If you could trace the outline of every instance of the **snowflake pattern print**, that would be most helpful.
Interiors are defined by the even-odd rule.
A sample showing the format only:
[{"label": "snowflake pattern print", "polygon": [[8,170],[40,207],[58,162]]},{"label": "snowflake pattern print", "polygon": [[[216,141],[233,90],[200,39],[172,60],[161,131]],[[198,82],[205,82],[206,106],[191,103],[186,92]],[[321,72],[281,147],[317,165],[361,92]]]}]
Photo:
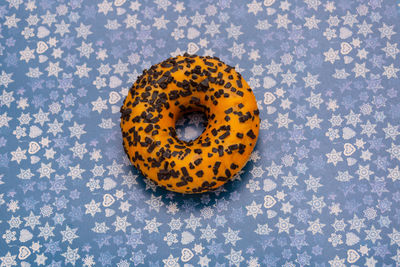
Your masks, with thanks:
[{"label": "snowflake pattern print", "polygon": [[[400,29],[399,4],[393,0],[324,1],[320,0],[279,1],[271,0],[232,1],[110,0],[89,1],[77,0],[3,0],[0,4],[0,266],[171,266],[375,266],[400,266]],[[254,90],[260,111],[261,120],[259,141],[246,167],[227,184],[215,191],[196,196],[187,196],[165,191],[143,177],[130,163],[123,151],[119,120],[119,109],[131,85],[143,70],[167,58],[184,52],[214,56],[235,67]],[[176,125],[182,139],[194,139],[204,122],[202,115],[193,114]]]}]

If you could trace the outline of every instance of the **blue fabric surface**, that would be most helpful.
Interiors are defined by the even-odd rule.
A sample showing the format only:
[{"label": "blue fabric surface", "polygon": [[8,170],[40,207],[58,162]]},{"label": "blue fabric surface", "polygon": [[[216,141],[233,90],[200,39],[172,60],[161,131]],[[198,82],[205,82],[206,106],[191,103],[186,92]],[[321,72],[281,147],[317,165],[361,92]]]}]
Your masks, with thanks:
[{"label": "blue fabric surface", "polygon": [[[400,22],[396,3],[392,1],[324,1],[316,0],[294,1],[255,0],[249,1],[182,1],[158,0],[152,1],[6,0],[0,4],[0,266],[308,266],[393,266],[400,265],[400,144],[399,140],[400,102],[399,60]],[[123,151],[119,122],[119,108],[130,86],[142,70],[169,57],[184,52],[217,56],[237,69],[253,88],[258,101],[262,120],[259,141],[247,165],[236,178],[215,192],[194,196],[184,196],[159,189],[145,179],[132,167]],[[202,117],[194,114],[178,127],[182,138],[192,138],[201,129]]]}]

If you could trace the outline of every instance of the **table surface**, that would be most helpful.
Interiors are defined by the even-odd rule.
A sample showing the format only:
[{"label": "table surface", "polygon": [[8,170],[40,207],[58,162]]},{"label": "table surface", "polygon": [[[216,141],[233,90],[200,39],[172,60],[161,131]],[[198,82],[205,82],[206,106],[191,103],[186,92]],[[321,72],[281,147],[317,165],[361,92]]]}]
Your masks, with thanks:
[{"label": "table surface", "polygon": [[[0,2],[0,225],[0,266],[159,266],[327,266],[362,265],[393,266],[400,264],[400,144],[399,140],[400,102],[399,60],[400,20],[395,1],[378,0],[362,1],[278,1],[272,0],[234,1],[230,0],[204,1],[90,1],[9,0]],[[185,51],[205,55],[217,56],[240,71],[253,89],[257,98],[262,120],[258,143],[247,165],[236,178],[217,191],[196,196],[184,196],[159,189],[143,177],[129,163],[123,151],[119,122],[119,108],[130,86],[143,69]],[[182,138],[194,138],[202,128],[202,117],[197,114],[186,117],[178,129]]]}]

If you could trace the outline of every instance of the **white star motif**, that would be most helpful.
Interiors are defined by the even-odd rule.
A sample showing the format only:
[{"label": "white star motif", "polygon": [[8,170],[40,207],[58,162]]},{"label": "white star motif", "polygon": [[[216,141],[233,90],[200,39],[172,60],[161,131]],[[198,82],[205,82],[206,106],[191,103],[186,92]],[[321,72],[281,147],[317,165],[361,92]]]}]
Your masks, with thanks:
[{"label": "white star motif", "polygon": [[305,83],[305,87],[307,88],[308,87],[312,87],[310,88],[315,89],[315,86],[321,83],[318,80],[318,76],[319,76],[318,74],[314,75],[312,75],[312,74],[308,72],[307,75],[308,76],[303,78],[303,79]]},{"label": "white star motif", "polygon": [[27,159],[26,155],[25,154],[27,150],[22,150],[19,146],[16,150],[11,152],[11,153],[12,156],[11,161],[17,161],[18,165],[22,160]]},{"label": "white star motif", "polygon": [[337,50],[332,49],[334,48],[330,48],[328,51],[323,53],[325,57],[325,62],[331,62],[329,63],[334,64],[335,61],[340,59],[339,56],[339,51]]},{"label": "white star motif", "polygon": [[289,18],[288,20],[288,14],[283,15],[279,14],[277,14],[277,18],[274,21],[277,25],[278,30],[279,28],[283,28],[288,29],[288,25],[292,22]]},{"label": "white star motif", "polygon": [[367,235],[365,239],[366,240],[371,240],[371,241],[374,245],[376,241],[382,239],[380,235],[381,230],[378,229],[377,230],[373,224],[369,230],[364,230]]},{"label": "white star motif", "polygon": [[85,66],[88,64],[86,63],[85,63],[81,65],[76,65],[76,69],[77,69],[74,74],[78,75],[79,79],[80,78],[86,77],[89,78],[89,73],[92,69],[92,68]]},{"label": "white star motif", "polygon": [[54,77],[58,78],[58,73],[62,71],[64,69],[59,66],[59,62],[54,62],[56,63],[50,62],[49,63],[49,64],[47,68],[45,69],[48,73],[48,77],[52,76],[56,76]]},{"label": "white star motif", "polygon": [[60,232],[62,236],[62,242],[66,242],[66,241],[70,244],[72,244],[73,240],[79,237],[76,233],[78,229],[79,228],[70,228],[67,224],[65,230],[61,231]]},{"label": "white star motif", "polygon": [[[15,81],[11,79],[11,75],[12,77],[13,73],[8,74],[3,70],[1,71],[0,80],[0,86],[3,86],[7,88],[10,83],[14,82]],[[12,91],[11,93],[13,93]],[[4,95],[4,92],[3,93]]]},{"label": "white star motif", "polygon": [[197,10],[195,14],[191,19],[192,21],[193,26],[194,25],[200,27],[202,26],[202,24],[206,23],[206,15],[201,15]]},{"label": "white star motif", "polygon": [[163,14],[160,18],[154,17],[154,22],[153,26],[157,28],[157,30],[163,29],[167,29],[167,25],[169,21],[170,20],[165,19]]},{"label": "white star motif", "polygon": [[206,28],[205,34],[210,34],[212,38],[213,37],[217,34],[220,33],[219,29],[220,25],[215,23],[213,19],[211,22],[211,23],[205,26]]},{"label": "white star motif", "polygon": [[253,0],[251,3],[247,4],[248,9],[248,13],[254,13],[252,14],[257,15],[257,13],[262,11],[263,10],[262,3],[260,2],[255,1],[257,0]]},{"label": "white star motif", "polygon": [[383,66],[384,70],[383,75],[387,77],[387,79],[396,78],[398,78],[397,73],[400,69],[399,68],[395,68],[393,62],[391,65],[387,66]]},{"label": "white star motif", "polygon": [[107,2],[109,1],[105,0],[103,2],[97,5],[98,7],[98,12],[100,13],[104,13],[102,14],[107,15],[107,13],[113,10],[112,3],[113,2]]},{"label": "white star motif", "polygon": [[8,128],[9,126],[9,121],[13,120],[12,119],[12,117],[8,117],[7,112],[6,112],[0,115],[0,128],[4,126]]},{"label": "white star motif", "polygon": [[373,33],[371,29],[372,25],[373,24],[369,24],[365,22],[367,21],[365,19],[362,24],[357,25],[357,26],[359,29],[358,33],[363,35],[365,38],[368,34]]},{"label": "white star motif", "polygon": [[381,34],[381,36],[379,37],[383,38],[381,39],[386,38],[390,40],[393,34],[394,35],[396,32],[393,30],[394,26],[395,25],[389,25],[391,26],[384,24],[386,23],[383,23],[382,27],[378,29]]},{"label": "white star motif", "polygon": [[261,208],[262,204],[258,204],[253,200],[251,204],[247,206],[246,205],[247,212],[247,216],[253,216],[254,220],[260,213],[260,215],[264,213],[263,212]]},{"label": "white star motif", "polygon": [[209,243],[211,240],[216,238],[216,237],[215,233],[217,229],[213,229],[208,223],[207,226],[207,227],[203,229],[200,229],[201,233],[200,239],[207,239],[205,240]]},{"label": "white star motif", "polygon": [[82,23],[80,23],[80,26],[75,28],[75,29],[77,33],[77,38],[81,37],[86,40],[87,36],[93,33],[90,31],[91,25],[85,25]]},{"label": "white star motif", "polygon": [[[94,51],[94,49],[92,47],[92,43],[85,43],[84,40],[81,44],[81,46],[76,48],[80,53],[80,57],[86,57],[88,60],[90,56]],[[86,66],[86,63],[85,64]]]},{"label": "white star motif", "polygon": [[288,73],[283,73],[281,74],[282,78],[282,82],[280,83],[285,84],[287,84],[288,88],[289,87],[293,84],[297,83],[296,77],[297,75],[296,73],[292,73],[289,69],[287,72]]},{"label": "white star motif", "polygon": [[70,32],[69,28],[70,24],[66,24],[64,20],[62,20],[60,24],[55,24],[56,28],[55,33],[59,33],[62,36],[66,35],[65,34]]},{"label": "white star motif", "polygon": [[336,166],[338,162],[343,161],[343,158],[341,156],[342,152],[338,152],[334,149],[333,148],[331,152],[326,154],[327,159],[328,157],[327,163],[331,163],[335,166]]},{"label": "white star motif", "polygon": [[137,14],[132,15],[128,14],[127,15],[127,16],[125,20],[124,21],[125,24],[127,29],[130,28],[136,29],[138,24],[141,22],[137,17]]},{"label": "white star motif", "polygon": [[306,22],[305,21],[304,26],[306,26],[309,30],[314,29],[318,29],[319,27],[318,28],[318,23],[322,22],[321,21],[321,20],[315,18],[315,15],[311,16],[313,17],[307,17],[305,18]]},{"label": "white star motif", "polygon": [[48,123],[49,130],[46,132],[54,134],[52,135],[55,136],[56,136],[58,132],[59,133],[63,131],[62,128],[63,124],[62,122],[58,122],[58,120],[56,119],[52,122],[54,123]]},{"label": "white star motif", "polygon": [[18,18],[16,18],[16,14],[11,15],[13,16],[5,16],[6,20],[3,25],[5,25],[9,28],[7,29],[14,28],[12,27],[18,28],[18,27],[17,23],[21,20]]},{"label": "white star motif", "polygon": [[66,266],[69,262],[70,263],[74,266],[75,266],[76,262],[80,257],[79,253],[78,252],[78,248],[74,249],[71,249],[68,245],[67,250],[67,251],[61,254],[65,259],[65,264]]},{"label": "white star motif", "polygon": [[67,175],[71,177],[72,180],[77,179],[82,179],[82,173],[86,171],[85,170],[80,168],[80,164],[77,164],[77,165],[73,167],[69,166],[70,171],[69,172]]},{"label": "white star motif", "polygon": [[179,257],[176,258],[175,259],[171,253],[167,259],[163,259],[162,261],[163,261],[165,267],[178,267],[180,266],[178,262],[179,261]]},{"label": "white star motif", "polygon": [[72,127],[68,127],[70,131],[70,137],[77,137],[75,138],[80,139],[81,135],[85,134],[87,132],[83,129],[85,125],[84,124],[80,125],[78,123],[74,122],[74,125]]},{"label": "white star motif", "polygon": [[290,228],[292,228],[294,225],[290,223],[290,217],[289,217],[285,219],[279,217],[279,222],[275,225],[278,229],[278,233],[285,232],[288,234],[289,234]]},{"label": "white star motif", "polygon": [[121,231],[126,232],[126,228],[130,226],[132,224],[127,221],[127,216],[122,217],[118,216],[116,216],[116,218],[115,222],[113,222],[114,227],[115,225],[115,232]]},{"label": "white star motif", "polygon": [[89,214],[93,217],[94,217],[96,213],[101,212],[100,205],[102,203],[97,203],[92,199],[90,202],[90,203],[84,205],[86,209],[85,214]]},{"label": "white star motif", "polygon": [[388,168],[389,172],[389,175],[387,177],[393,180],[393,182],[398,181],[396,180],[400,180],[400,171],[399,166],[394,167],[396,168]]},{"label": "white star motif", "polygon": [[23,50],[19,52],[21,56],[20,55],[20,60],[24,60],[27,64],[31,59],[34,59],[35,57],[34,49],[30,49],[27,45],[26,48]]},{"label": "white star motif", "polygon": [[51,174],[55,172],[55,171],[56,170],[52,169],[52,163],[44,164],[42,161],[41,163],[41,167],[37,170],[40,174],[40,178],[45,177],[47,177],[49,179],[51,178]]},{"label": "white star motif", "polygon": [[238,44],[235,42],[234,41],[233,47],[232,47],[228,49],[232,54],[233,59],[235,57],[239,57],[237,58],[241,59],[243,54],[246,52],[244,48],[244,44]]},{"label": "white star motif", "polygon": [[237,267],[238,267],[242,264],[240,263],[245,260],[243,256],[240,254],[242,254],[242,250],[236,251],[231,248],[231,250],[230,254],[225,256],[225,258],[229,260],[229,265],[233,265]]},{"label": "white star motif", "polygon": [[158,232],[158,227],[159,227],[163,224],[158,222],[157,223],[156,218],[152,218],[151,220],[145,220],[146,224],[146,227],[145,225],[144,230],[146,230],[150,233],[157,232],[158,234],[159,230]]}]

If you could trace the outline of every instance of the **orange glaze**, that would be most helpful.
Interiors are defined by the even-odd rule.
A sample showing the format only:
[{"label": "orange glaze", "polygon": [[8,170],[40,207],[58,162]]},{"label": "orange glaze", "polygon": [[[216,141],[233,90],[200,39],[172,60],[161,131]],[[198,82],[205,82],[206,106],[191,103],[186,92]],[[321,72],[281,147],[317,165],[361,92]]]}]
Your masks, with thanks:
[{"label": "orange glaze", "polygon": [[[217,58],[205,57],[185,54],[165,61],[153,66],[149,70],[145,70],[133,85],[128,94],[121,109],[121,127],[123,138],[123,146],[131,162],[147,177],[160,186],[172,191],[191,194],[205,192],[216,188],[222,185],[237,173],[246,163],[256,143],[258,137],[260,120],[255,96],[245,80],[231,67],[223,63]],[[189,142],[182,141],[177,138],[175,130],[175,121],[185,112],[195,111],[204,111],[208,120],[207,127],[197,139]]]}]

